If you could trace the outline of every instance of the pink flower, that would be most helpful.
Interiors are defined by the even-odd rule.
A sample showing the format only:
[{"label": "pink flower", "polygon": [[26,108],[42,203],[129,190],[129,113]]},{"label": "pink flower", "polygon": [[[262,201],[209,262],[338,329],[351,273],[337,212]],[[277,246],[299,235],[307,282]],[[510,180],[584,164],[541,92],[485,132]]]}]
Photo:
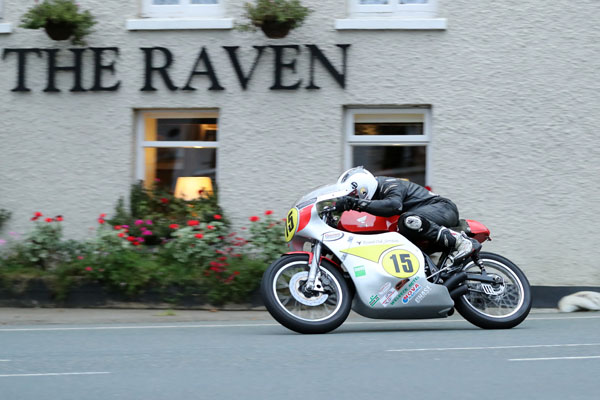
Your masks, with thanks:
[{"label": "pink flower", "polygon": [[273,214],[273,211],[271,210],[266,210],[264,214],[268,216],[269,215]]},{"label": "pink flower", "polygon": [[151,231],[147,230],[146,230],[142,232],[142,235],[147,236],[149,236],[153,234]]},{"label": "pink flower", "polygon": [[85,258],[83,256],[79,256],[77,257],[79,260],[83,260]]},{"label": "pink flower", "polygon": [[256,222],[259,221],[260,218],[257,216],[253,216],[248,219],[252,222]]},{"label": "pink flower", "polygon": [[135,223],[136,226],[143,225],[144,223],[144,221],[142,220],[136,220]]},{"label": "pink flower", "polygon": [[122,228],[128,229],[130,227],[127,225],[122,225]]},{"label": "pink flower", "polygon": [[144,222],[148,225],[153,225],[153,224],[152,220],[147,220]]},{"label": "pink flower", "polygon": [[86,269],[85,270],[89,272],[93,271],[93,268],[89,266],[88,266],[84,268]]}]

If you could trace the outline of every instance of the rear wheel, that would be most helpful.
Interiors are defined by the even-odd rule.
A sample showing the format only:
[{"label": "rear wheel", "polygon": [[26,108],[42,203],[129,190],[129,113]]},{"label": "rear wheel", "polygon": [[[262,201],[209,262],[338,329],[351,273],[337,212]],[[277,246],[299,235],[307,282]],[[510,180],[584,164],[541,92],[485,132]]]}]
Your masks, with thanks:
[{"label": "rear wheel", "polygon": [[[504,257],[493,253],[481,252],[480,257],[488,276],[495,278],[497,282],[493,284],[487,284],[474,280],[467,280],[462,284],[468,286],[468,291],[457,299],[455,309],[467,320],[477,326],[487,329],[508,329],[520,324],[527,316],[531,308],[532,301],[530,285],[524,273],[513,263]],[[462,270],[471,274],[481,274],[480,268],[471,261]]]},{"label": "rear wheel", "polygon": [[308,256],[304,255],[284,255],[267,269],[263,276],[261,286],[261,294],[267,309],[276,320],[289,329],[302,333],[325,333],[335,329],[343,323],[350,312],[352,299],[348,286],[342,274],[336,266],[326,260],[322,260],[320,267],[321,276],[324,292],[309,292],[305,290],[304,285],[307,281],[309,269]]}]

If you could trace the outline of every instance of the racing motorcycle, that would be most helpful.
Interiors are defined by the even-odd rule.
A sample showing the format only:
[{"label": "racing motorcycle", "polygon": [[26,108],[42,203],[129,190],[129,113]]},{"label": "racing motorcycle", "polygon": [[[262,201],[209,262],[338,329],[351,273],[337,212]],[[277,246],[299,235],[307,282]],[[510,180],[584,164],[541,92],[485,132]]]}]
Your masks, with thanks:
[{"label": "racing motorcycle", "polygon": [[[363,316],[378,319],[417,319],[449,317],[456,310],[468,321],[479,327],[489,329],[507,329],[518,325],[528,316],[532,301],[530,285],[524,273],[513,263],[500,255],[480,251],[480,244],[467,259],[453,261],[448,252],[431,243],[413,243],[397,231],[398,216],[388,218],[355,211],[340,212],[335,205],[337,199],[349,194],[341,185],[335,184],[319,188],[300,198],[286,216],[285,237],[292,251],[272,263],[264,273],[261,284],[261,294],[266,308],[277,321],[289,329],[301,333],[326,333],[339,327],[346,319],[351,309]],[[460,226],[450,228],[461,232],[481,243],[491,239],[489,229],[475,220],[460,220]]]}]

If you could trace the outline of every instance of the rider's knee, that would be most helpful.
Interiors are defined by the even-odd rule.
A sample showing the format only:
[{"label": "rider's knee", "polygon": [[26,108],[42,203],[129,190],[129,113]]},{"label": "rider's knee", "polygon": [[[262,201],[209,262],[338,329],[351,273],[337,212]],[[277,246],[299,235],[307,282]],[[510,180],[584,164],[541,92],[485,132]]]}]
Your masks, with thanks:
[{"label": "rider's knee", "polygon": [[400,218],[398,222],[398,226],[399,230],[408,233],[417,234],[424,232],[428,230],[430,226],[430,222],[426,219],[421,216],[414,214],[408,213],[404,213]]}]

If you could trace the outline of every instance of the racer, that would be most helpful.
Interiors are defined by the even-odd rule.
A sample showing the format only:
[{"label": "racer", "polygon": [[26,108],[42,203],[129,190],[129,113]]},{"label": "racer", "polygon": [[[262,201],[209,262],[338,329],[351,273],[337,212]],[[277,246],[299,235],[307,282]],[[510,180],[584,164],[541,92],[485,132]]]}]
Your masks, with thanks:
[{"label": "racer", "polygon": [[448,228],[459,225],[459,213],[457,207],[451,200],[435,194],[418,184],[399,178],[380,176],[376,177],[361,166],[350,169],[342,174],[337,182],[347,187],[349,195],[337,200],[336,207],[344,211],[351,210],[363,211],[378,216],[389,217],[395,215],[400,215],[398,222],[398,232],[405,236],[412,241],[427,240],[438,244],[449,251],[449,265],[471,254],[477,245],[475,240]]}]

